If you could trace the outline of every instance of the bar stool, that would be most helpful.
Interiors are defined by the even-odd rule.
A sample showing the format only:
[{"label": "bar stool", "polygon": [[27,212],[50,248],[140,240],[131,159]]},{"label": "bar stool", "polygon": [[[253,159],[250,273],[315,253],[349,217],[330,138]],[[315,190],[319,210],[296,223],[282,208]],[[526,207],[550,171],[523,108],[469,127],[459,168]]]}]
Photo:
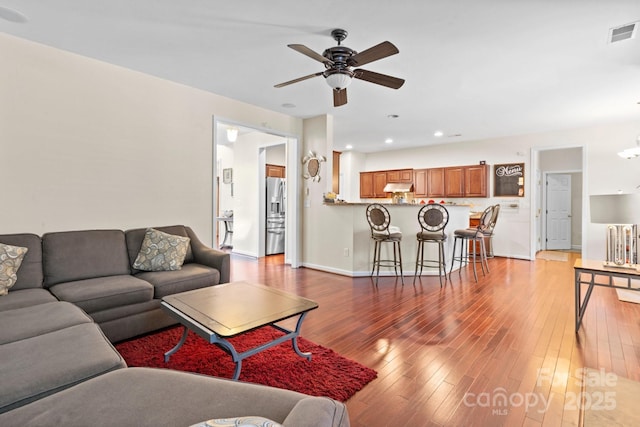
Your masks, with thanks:
[{"label": "bar stool", "polygon": [[489,249],[487,255],[488,259],[494,258],[493,247],[493,239],[494,231],[497,221],[500,210],[500,205],[496,203],[493,207],[493,209],[489,227],[485,230],[482,231],[485,237],[489,237]]},{"label": "bar stool", "polygon": [[[378,281],[380,267],[393,267],[397,277],[399,267],[402,284],[404,285],[403,276],[401,250],[400,243],[402,239],[402,234],[399,228],[391,225],[390,215],[387,209],[381,204],[374,203],[369,205],[366,210],[366,215],[371,231],[371,237],[374,242],[373,267],[371,274],[371,278],[376,270],[376,286]],[[393,260],[385,259],[381,259],[381,251],[383,243],[392,243],[393,247]]]},{"label": "bar stool", "polygon": [[[447,281],[446,268],[446,259],[444,249],[444,243],[447,237],[444,230],[449,220],[449,215],[447,210],[443,205],[431,203],[422,207],[418,214],[418,220],[421,227],[421,231],[417,233],[417,239],[418,247],[416,257],[416,269],[414,275],[413,284],[420,268],[420,276],[424,267],[432,267],[437,264],[441,288],[442,286],[442,276]],[[424,247],[425,243],[435,243],[438,247],[438,260],[424,259]]]},{"label": "bar stool", "polygon": [[[472,257],[473,270],[475,281],[478,281],[477,277],[476,260],[477,253],[476,248],[478,243],[480,247],[480,259],[483,275],[485,275],[485,265],[486,267],[486,272],[490,272],[487,260],[487,254],[484,242],[485,236],[482,231],[489,227],[494,206],[490,206],[484,210],[477,228],[460,229],[454,231],[454,241],[452,261],[450,272],[451,275],[456,260],[459,261],[460,268],[459,273],[460,275],[463,264],[467,266],[470,261],[470,257]],[[460,255],[456,257],[456,248],[458,240],[460,240]],[[470,256],[468,246],[470,242],[474,246]]]}]

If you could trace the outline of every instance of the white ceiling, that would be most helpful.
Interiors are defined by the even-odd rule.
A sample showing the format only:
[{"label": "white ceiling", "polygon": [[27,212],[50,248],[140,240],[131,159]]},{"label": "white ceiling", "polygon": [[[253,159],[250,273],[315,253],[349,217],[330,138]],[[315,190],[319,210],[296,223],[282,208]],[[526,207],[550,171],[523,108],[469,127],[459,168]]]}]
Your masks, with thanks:
[{"label": "white ceiling", "polygon": [[[0,6],[21,12],[28,22],[15,22],[5,8],[0,15],[0,31],[298,117],[332,114],[335,119],[335,149],[342,149],[350,143],[356,151],[368,152],[572,128],[640,118],[640,37],[612,44],[607,43],[609,28],[640,20],[640,0],[351,0],[347,1],[253,0],[224,1],[206,0],[44,0],[0,0]],[[291,43],[303,44],[321,54],[323,50],[336,44],[329,34],[333,28],[345,28],[350,34],[343,44],[359,52],[388,39],[397,46],[401,53],[369,64],[362,68],[406,79],[405,85],[397,91],[356,79],[348,88],[349,104],[334,109],[330,89],[320,77],[278,89],[273,85],[323,70],[323,65],[287,47]],[[437,129],[445,133],[440,139],[432,135]],[[385,138],[393,138],[394,144],[384,144]],[[397,119],[386,118],[392,114],[400,115]]]}]

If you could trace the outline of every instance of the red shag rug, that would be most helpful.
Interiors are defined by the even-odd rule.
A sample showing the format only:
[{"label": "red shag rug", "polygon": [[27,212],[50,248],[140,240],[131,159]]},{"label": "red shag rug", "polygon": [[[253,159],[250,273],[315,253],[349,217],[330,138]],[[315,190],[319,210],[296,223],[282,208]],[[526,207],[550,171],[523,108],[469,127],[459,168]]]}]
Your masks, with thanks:
[{"label": "red shag rug", "polygon": [[[312,352],[311,362],[297,355],[293,349],[291,339],[243,360],[239,380],[281,388],[316,396],[326,396],[344,402],[377,376],[376,371],[344,357],[329,349],[298,336],[298,344],[301,352]],[[191,331],[184,345],[165,363],[163,354],[178,343],[182,333],[183,327],[175,327],[163,331],[117,344],[116,348],[130,367],[152,367],[194,372],[219,377],[232,378],[235,367],[230,355],[214,345],[210,344]],[[271,327],[264,327],[230,339],[237,351],[243,352],[284,334]]]}]

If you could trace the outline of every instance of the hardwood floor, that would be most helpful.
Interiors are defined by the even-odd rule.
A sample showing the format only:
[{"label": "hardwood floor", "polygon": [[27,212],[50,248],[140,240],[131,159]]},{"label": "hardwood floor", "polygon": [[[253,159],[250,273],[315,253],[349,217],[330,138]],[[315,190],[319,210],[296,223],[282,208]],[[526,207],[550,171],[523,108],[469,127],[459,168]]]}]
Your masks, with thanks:
[{"label": "hardwood floor", "polygon": [[256,260],[233,256],[231,280],[255,281],[313,299],[319,303],[319,309],[312,311],[303,324],[302,335],[378,371],[378,377],[347,402],[352,426],[581,426],[581,413],[575,399],[582,391],[582,368],[603,369],[625,378],[640,381],[640,305],[619,301],[614,290],[598,287],[594,290],[579,333],[574,333],[573,261],[580,255],[571,252],[568,262],[540,260],[530,261],[500,258],[489,259],[491,272],[474,283],[471,270],[452,274],[452,280],[441,289],[437,277],[424,278],[413,286],[408,279],[403,287],[394,277],[380,278],[377,288],[369,278],[351,278],[304,268],[292,269],[282,264],[282,257],[274,256]]}]

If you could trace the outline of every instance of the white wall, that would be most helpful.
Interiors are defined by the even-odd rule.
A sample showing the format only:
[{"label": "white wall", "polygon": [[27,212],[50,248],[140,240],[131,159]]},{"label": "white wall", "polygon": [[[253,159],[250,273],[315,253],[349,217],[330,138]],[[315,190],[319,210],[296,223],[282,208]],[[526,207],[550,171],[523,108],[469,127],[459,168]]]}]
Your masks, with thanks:
[{"label": "white wall", "polygon": [[302,120],[266,110],[213,94],[0,33],[0,56],[4,65],[0,68],[0,179],[3,183],[3,205],[0,211],[0,233],[31,232],[39,234],[50,231],[95,228],[130,228],[181,223],[192,226],[202,241],[212,244],[213,163],[212,142],[212,116],[220,116],[237,122],[274,129],[286,134],[302,135]]}]

